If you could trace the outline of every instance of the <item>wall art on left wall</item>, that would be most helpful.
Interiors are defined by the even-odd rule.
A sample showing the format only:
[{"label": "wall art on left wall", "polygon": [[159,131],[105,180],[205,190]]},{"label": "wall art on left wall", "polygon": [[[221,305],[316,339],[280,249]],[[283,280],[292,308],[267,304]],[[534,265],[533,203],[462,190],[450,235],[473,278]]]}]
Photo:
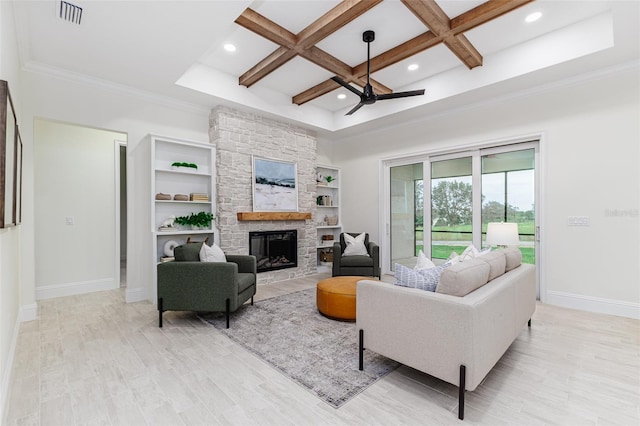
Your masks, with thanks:
[{"label": "wall art on left wall", "polygon": [[0,80],[0,229],[21,224],[22,162],[22,142],[19,132],[18,124],[13,101],[11,97],[7,81]]}]

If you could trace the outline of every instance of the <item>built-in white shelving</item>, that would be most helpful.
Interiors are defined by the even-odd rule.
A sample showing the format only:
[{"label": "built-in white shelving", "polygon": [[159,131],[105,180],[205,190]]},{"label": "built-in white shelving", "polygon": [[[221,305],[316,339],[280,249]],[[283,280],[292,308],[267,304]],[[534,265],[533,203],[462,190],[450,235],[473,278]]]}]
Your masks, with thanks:
[{"label": "built-in white shelving", "polygon": [[[332,264],[322,260],[323,253],[332,251],[334,241],[339,241],[339,237],[342,230],[340,210],[340,169],[336,167],[325,165],[317,165],[317,171],[316,200],[317,214],[317,258],[318,272],[326,272],[331,270]],[[323,236],[332,236],[332,240],[323,240]],[[327,181],[326,177],[330,177],[329,182]]]},{"label": "built-in white shelving", "polygon": [[[189,240],[198,241],[219,242],[214,220],[207,229],[191,229],[186,226],[174,225],[174,229],[160,229],[165,222],[173,217],[187,216],[193,213],[205,212],[215,214],[215,148],[211,144],[155,135],[148,135],[141,142],[133,156],[138,171],[145,170],[136,175],[141,177],[136,185],[147,198],[148,218],[144,221],[151,233],[150,255],[144,256],[146,265],[141,267],[147,270],[141,276],[149,278],[148,289],[148,300],[155,302],[157,292],[156,277],[156,266],[166,255],[164,247],[183,244]],[[172,199],[178,194],[191,198],[191,194],[206,194],[207,200],[186,201]],[[176,162],[196,164],[198,169],[171,165]],[[160,193],[171,195],[171,200],[158,200],[155,196]]]}]

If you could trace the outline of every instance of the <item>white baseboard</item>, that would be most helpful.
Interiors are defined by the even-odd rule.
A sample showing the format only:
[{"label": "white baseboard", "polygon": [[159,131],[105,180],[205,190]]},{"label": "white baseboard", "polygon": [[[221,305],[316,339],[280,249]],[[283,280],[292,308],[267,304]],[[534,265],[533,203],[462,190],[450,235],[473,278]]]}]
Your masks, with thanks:
[{"label": "white baseboard", "polygon": [[0,390],[0,424],[5,424],[7,412],[6,413],[6,408],[8,400],[9,387],[13,368],[14,357],[17,344],[17,340],[19,333],[19,329],[21,321],[19,316],[14,325],[13,334],[5,368],[1,379]]},{"label": "white baseboard", "polygon": [[102,279],[79,282],[50,285],[36,287],[36,300],[40,300],[68,296],[82,294],[99,291],[111,290],[117,287],[113,278],[105,278],[107,279]]},{"label": "white baseboard", "polygon": [[592,312],[636,319],[640,319],[640,304],[635,303],[573,294],[553,291],[548,291],[545,303],[573,309],[577,309]]},{"label": "white baseboard", "polygon": [[126,303],[133,303],[148,300],[146,289],[142,288],[132,288],[126,287],[125,298]]},{"label": "white baseboard", "polygon": [[26,322],[36,320],[37,316],[37,303],[33,302],[35,303],[33,303],[29,305],[25,305],[20,308],[20,321],[22,322]]}]

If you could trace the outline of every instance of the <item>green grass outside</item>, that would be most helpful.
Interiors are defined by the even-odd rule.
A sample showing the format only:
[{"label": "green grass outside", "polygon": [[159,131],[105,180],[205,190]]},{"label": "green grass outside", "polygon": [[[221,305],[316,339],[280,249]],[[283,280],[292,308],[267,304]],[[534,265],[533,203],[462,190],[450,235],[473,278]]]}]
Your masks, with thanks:
[{"label": "green grass outside", "polygon": [[[453,250],[454,251],[459,254],[463,252],[467,245],[460,246],[454,245],[433,245],[432,250],[431,257],[435,259],[447,259]],[[535,252],[533,247],[520,247],[520,251],[522,252],[522,263],[535,264]],[[423,250],[423,245],[416,245],[416,251]]]},{"label": "green grass outside", "polygon": [[[460,235],[451,232],[472,232],[472,227],[469,223],[468,225],[442,226],[433,227],[431,231],[437,233],[438,240],[445,241],[455,241],[463,239],[467,239],[469,234],[464,234]],[[519,234],[535,234],[535,225],[533,221],[530,222],[526,222],[518,223],[518,230]],[[424,229],[423,227],[416,227],[416,240],[419,241],[423,239]],[[524,241],[533,239],[533,237],[525,236],[521,235],[520,239]],[[487,224],[482,224],[482,232],[486,233]]]},{"label": "green grass outside", "polygon": [[[440,226],[432,228],[432,238],[437,241],[459,241],[462,245],[434,245],[432,248],[432,258],[443,259],[447,259],[453,250],[459,254],[470,244],[472,227],[471,225],[457,225],[455,226]],[[535,264],[535,252],[533,247],[520,247],[523,257],[523,263]],[[518,223],[518,230],[520,234],[534,234],[535,230],[535,225],[532,220],[531,222]],[[415,236],[417,242],[423,241],[424,237],[424,229],[421,227],[416,227]],[[520,241],[534,241],[533,235],[520,235]],[[423,250],[423,246],[419,243],[416,247],[416,255],[419,250]],[[486,232],[487,225],[483,223],[482,232]],[[453,233],[450,231],[459,232],[469,232],[469,234],[461,234]],[[437,232],[439,231],[448,231],[446,232]]]}]

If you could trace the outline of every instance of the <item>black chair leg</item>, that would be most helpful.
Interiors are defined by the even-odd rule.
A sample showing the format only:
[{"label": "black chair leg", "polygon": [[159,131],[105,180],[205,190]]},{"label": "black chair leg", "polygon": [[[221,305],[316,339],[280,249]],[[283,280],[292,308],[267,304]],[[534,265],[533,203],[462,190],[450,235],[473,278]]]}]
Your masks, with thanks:
[{"label": "black chair leg", "polygon": [[226,325],[227,330],[229,327],[230,308],[230,299],[226,299],[225,306]]},{"label": "black chair leg", "polygon": [[162,328],[163,326],[163,317],[162,319],[163,311],[163,299],[159,297],[158,302],[159,321],[159,327]]},{"label": "black chair leg", "polygon": [[364,340],[363,336],[364,330],[360,328],[359,333],[359,370],[363,372],[363,358],[364,344]]},{"label": "black chair leg", "polygon": [[531,327],[531,319],[529,319],[528,322],[528,327]]},{"label": "black chair leg", "polygon": [[254,304],[254,299],[252,295],[250,304],[253,306]]},{"label": "black chair leg", "polygon": [[466,368],[464,365],[460,365],[459,393],[459,403],[458,418],[462,421],[464,418],[464,400],[466,383]]}]

